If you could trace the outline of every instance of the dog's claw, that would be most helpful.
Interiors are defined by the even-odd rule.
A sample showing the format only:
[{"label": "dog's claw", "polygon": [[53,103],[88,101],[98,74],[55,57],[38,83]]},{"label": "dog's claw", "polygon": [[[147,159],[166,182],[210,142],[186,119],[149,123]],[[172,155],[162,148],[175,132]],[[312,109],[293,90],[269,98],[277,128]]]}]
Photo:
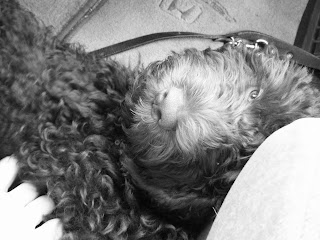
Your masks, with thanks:
[{"label": "dog's claw", "polygon": [[178,88],[173,87],[168,90],[162,92],[157,95],[153,103],[152,108],[152,117],[157,121],[159,125],[165,129],[169,130],[173,130],[176,126],[178,121],[179,115],[184,105],[184,97],[183,90]]}]

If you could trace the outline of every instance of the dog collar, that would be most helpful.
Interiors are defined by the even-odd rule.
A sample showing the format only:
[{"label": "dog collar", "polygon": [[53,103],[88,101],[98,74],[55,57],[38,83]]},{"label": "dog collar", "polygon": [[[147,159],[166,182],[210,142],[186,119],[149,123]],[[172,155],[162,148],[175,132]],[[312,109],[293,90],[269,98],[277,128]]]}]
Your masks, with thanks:
[{"label": "dog collar", "polygon": [[300,48],[281,40],[266,34],[254,31],[241,31],[239,32],[233,32],[228,34],[222,35],[212,35],[190,32],[163,32],[146,35],[136,38],[125,41],[106,47],[96,50],[90,53],[90,54],[100,58],[110,57],[111,56],[134,48],[158,41],[172,39],[192,38],[205,39],[210,39],[213,41],[225,43],[238,43],[244,40],[250,43],[246,46],[255,46],[261,44],[271,44],[275,46],[278,50],[280,55],[284,55],[300,64],[310,68],[320,70],[320,59],[314,55]]}]

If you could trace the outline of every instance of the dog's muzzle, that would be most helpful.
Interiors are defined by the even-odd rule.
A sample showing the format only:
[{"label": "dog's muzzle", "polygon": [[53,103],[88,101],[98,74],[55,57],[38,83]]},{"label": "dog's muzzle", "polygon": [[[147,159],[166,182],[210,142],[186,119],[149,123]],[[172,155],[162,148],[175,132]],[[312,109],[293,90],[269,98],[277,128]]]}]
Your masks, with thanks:
[{"label": "dog's muzzle", "polygon": [[180,113],[185,108],[185,102],[183,90],[179,88],[173,87],[160,93],[156,96],[152,104],[151,116],[156,120],[161,127],[168,130],[172,130],[176,127]]}]

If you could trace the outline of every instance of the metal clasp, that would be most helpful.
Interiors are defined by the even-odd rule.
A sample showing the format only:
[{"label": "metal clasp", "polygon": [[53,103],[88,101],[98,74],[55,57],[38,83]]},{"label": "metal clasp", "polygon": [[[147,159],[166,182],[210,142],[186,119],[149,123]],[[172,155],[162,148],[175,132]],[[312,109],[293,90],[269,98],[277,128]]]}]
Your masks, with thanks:
[{"label": "metal clasp", "polygon": [[243,40],[241,39],[236,40],[234,37],[230,37],[231,41],[228,43],[230,44],[234,47],[238,47],[241,43],[242,45]]},{"label": "metal clasp", "polygon": [[252,49],[259,49],[263,48],[270,43],[267,43],[269,42],[263,39],[258,39],[253,43],[246,44],[246,47]]},{"label": "metal clasp", "polygon": [[267,40],[263,39],[257,39],[255,43],[255,48],[263,48],[269,44]]},{"label": "metal clasp", "polygon": [[[257,39],[255,42],[247,43],[245,45],[247,48],[252,49],[261,49],[268,45],[269,44],[267,40],[263,39]],[[230,37],[231,41],[229,41],[229,45],[230,44],[234,47],[238,47],[239,45],[249,41],[244,41],[241,39],[237,39],[233,37]]]}]

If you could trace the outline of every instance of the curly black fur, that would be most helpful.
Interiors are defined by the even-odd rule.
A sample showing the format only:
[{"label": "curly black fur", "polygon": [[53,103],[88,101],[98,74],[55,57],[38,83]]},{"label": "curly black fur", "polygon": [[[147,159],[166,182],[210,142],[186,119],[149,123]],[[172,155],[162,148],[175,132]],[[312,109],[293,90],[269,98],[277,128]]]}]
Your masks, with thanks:
[{"label": "curly black fur", "polygon": [[120,160],[126,144],[126,138],[121,126],[126,120],[121,117],[121,106],[128,88],[128,82],[134,77],[135,72],[123,67],[115,62],[107,60],[98,60],[89,56],[78,46],[62,43],[50,34],[50,30],[39,24],[32,14],[22,9],[14,0],[0,0],[0,131],[0,157],[14,154],[19,160],[21,166],[20,179],[32,183],[45,190],[56,203],[56,211],[47,218],[57,217],[62,220],[65,232],[64,239],[186,239],[187,235],[183,230],[177,228],[158,217],[137,200],[135,191],[129,180]]}]

